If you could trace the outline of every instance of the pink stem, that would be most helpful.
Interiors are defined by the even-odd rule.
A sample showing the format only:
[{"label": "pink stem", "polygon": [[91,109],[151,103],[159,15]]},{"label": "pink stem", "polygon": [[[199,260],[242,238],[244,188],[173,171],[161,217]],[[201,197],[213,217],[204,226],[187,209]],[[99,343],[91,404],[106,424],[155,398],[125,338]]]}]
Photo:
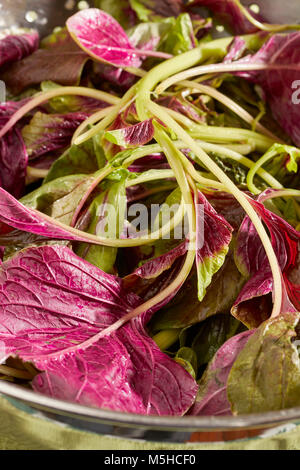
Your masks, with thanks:
[{"label": "pink stem", "polygon": [[158,51],[145,50],[139,49],[135,49],[135,54],[139,56],[156,57],[158,58],[169,59],[173,57],[175,57],[171,54],[170,54]]}]

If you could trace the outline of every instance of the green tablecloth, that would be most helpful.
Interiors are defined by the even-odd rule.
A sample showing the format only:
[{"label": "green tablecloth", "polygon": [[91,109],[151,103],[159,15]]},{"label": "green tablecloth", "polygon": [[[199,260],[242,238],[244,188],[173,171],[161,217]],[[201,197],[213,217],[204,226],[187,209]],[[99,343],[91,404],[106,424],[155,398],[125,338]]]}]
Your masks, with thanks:
[{"label": "green tablecloth", "polygon": [[222,449],[229,450],[300,450],[300,425],[291,425],[281,428],[281,433],[275,436],[242,440],[226,443],[174,444],[155,443],[135,440],[119,439],[80,431],[44,418],[35,416],[19,409],[14,406],[4,398],[0,396],[0,450],[218,450]]}]

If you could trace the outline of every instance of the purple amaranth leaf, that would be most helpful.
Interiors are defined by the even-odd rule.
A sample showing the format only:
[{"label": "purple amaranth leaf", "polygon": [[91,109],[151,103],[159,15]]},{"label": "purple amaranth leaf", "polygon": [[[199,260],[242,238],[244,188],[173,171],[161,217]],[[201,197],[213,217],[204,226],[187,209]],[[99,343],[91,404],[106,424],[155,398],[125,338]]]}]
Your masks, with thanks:
[{"label": "purple amaranth leaf", "polygon": [[104,63],[93,63],[93,70],[96,77],[100,81],[104,80],[122,89],[127,89],[132,86],[136,79],[136,76],[126,71],[122,68],[116,68],[115,66]]},{"label": "purple amaranth leaf", "polygon": [[95,7],[105,11],[115,18],[121,26],[122,26],[126,29],[135,25],[136,21],[137,21],[137,17],[134,11],[131,7],[128,0],[118,0],[118,2],[112,2],[109,0],[94,0]]},{"label": "purple amaranth leaf", "polygon": [[[128,294],[123,290],[122,280],[107,274],[78,257],[65,246],[44,246],[23,251],[2,265],[0,273],[0,338],[1,344],[0,363],[4,362],[9,356],[17,356],[23,360],[32,362],[40,372],[32,382],[33,389],[50,396],[91,406],[133,413],[164,415],[182,415],[189,409],[195,398],[197,386],[192,377],[179,365],[161,351],[144,330],[142,317],[135,319],[108,337],[97,339],[96,335],[139,304],[140,300],[133,294]],[[90,344],[82,344],[89,340]]]},{"label": "purple amaranth leaf", "polygon": [[[234,304],[231,311],[233,315],[249,327],[257,327],[270,316],[272,306],[271,299],[267,297],[273,290],[273,276],[261,241],[255,229],[248,216],[246,216],[240,228],[237,238],[235,252],[235,257],[238,268],[245,276],[250,277]],[[283,275],[283,296],[282,313],[293,312],[300,309],[299,273],[300,233],[291,226],[282,218],[265,208],[260,201],[264,201],[267,197],[269,189],[259,196],[257,201],[251,200],[252,204],[266,225],[270,233],[273,248]]]},{"label": "purple amaranth leaf", "polygon": [[[98,244],[102,244],[96,237],[90,238],[92,236],[83,232],[79,232],[66,225],[61,223],[37,210],[26,207],[2,188],[0,188],[0,234],[1,244],[12,243],[14,238],[17,240],[22,239],[29,234],[33,234],[50,239],[77,241]],[[21,232],[26,232],[23,236]]]},{"label": "purple amaranth leaf", "polygon": [[128,125],[120,129],[110,130],[104,134],[104,138],[116,145],[117,145],[123,148],[132,148],[142,146],[148,143],[153,139],[155,130],[153,124],[153,120],[152,118],[130,126]]},{"label": "purple amaranth leaf", "polygon": [[298,98],[297,81],[299,77],[300,67],[300,33],[297,32],[286,35],[277,34],[272,36],[261,48],[256,54],[247,56],[234,63],[241,64],[243,63],[251,65],[262,64],[266,66],[266,70],[243,72],[236,72],[236,74],[260,85],[265,93],[267,101],[271,108],[273,115],[282,127],[298,146],[300,145],[300,133],[298,124],[300,117],[300,108],[298,104]]},{"label": "purple amaranth leaf", "polygon": [[136,51],[130,42],[128,37],[123,29],[115,19],[110,15],[101,10],[94,8],[79,11],[67,20],[67,28],[72,37],[81,48],[88,54],[95,59],[119,67],[139,67],[141,63],[141,59],[136,55]]},{"label": "purple amaranth leaf", "polygon": [[[16,127],[8,132],[4,137],[0,139],[0,186],[18,198],[22,195],[25,185],[26,172],[28,161],[28,155],[20,130]],[[11,116],[25,102],[16,103],[7,101],[9,102],[0,104],[0,129],[8,122]]]},{"label": "purple amaranth leaf", "polygon": [[188,247],[188,243],[186,240],[175,248],[164,255],[154,259],[147,262],[137,269],[130,275],[126,279],[127,283],[135,282],[138,278],[147,279],[151,279],[157,277],[172,266],[176,259],[186,254]]},{"label": "purple amaranth leaf", "polygon": [[232,414],[230,404],[227,397],[227,383],[229,374],[236,359],[247,343],[250,338],[255,332],[255,330],[247,331],[233,337],[223,344],[212,359],[200,381],[199,386],[199,391],[195,402],[188,414],[195,416],[224,416]]},{"label": "purple amaranth leaf", "polygon": [[228,49],[228,53],[225,57],[224,59],[224,63],[231,62],[239,59],[243,56],[245,52],[247,47],[246,42],[242,37],[236,36],[233,40]]},{"label": "purple amaranth leaf", "polygon": [[238,231],[243,221],[245,216],[245,212],[235,197],[230,194],[218,191],[218,192],[215,191],[210,193],[208,192],[204,192],[205,197],[207,198],[209,202],[219,215],[222,215],[229,224],[233,227],[235,231]]},{"label": "purple amaranth leaf", "polygon": [[[128,38],[132,47],[136,49],[141,49],[145,51],[156,51],[163,35],[171,28],[171,24],[166,22],[161,22],[159,23],[141,23],[127,32]],[[95,62],[93,65],[94,74],[100,78],[105,80],[123,89],[126,89],[132,86],[137,77],[121,68],[117,68],[113,65],[109,65],[105,63]],[[111,15],[116,19],[117,19],[115,15]],[[142,57],[143,61],[144,57]]]},{"label": "purple amaranth leaf", "polygon": [[[129,292],[134,292],[146,301],[150,299],[169,286],[173,280],[177,277],[183,265],[188,246],[188,242],[184,241],[172,250],[163,255],[150,260],[146,262],[132,273],[124,278],[124,287]],[[150,320],[153,314],[161,308],[168,304],[176,294],[180,288],[180,285],[177,290],[175,290],[165,299],[161,303],[156,305],[154,309],[150,309],[144,316],[144,321],[146,325]]]},{"label": "purple amaranth leaf", "polygon": [[[155,169],[170,169],[170,167],[164,155],[160,153],[161,154],[154,154],[141,158],[137,160],[131,165],[127,169],[132,172],[141,173],[148,170]],[[129,189],[133,189],[136,187],[131,187],[133,188],[127,188]]]},{"label": "purple amaranth leaf", "polygon": [[124,285],[127,291],[133,291],[146,300],[152,297],[162,290],[163,286],[167,286],[178,271],[182,265],[183,260],[188,248],[188,242],[184,241],[170,251],[160,256],[146,262],[132,273],[124,278]]},{"label": "purple amaranth leaf", "polygon": [[[199,6],[203,7],[207,7],[216,17],[219,21],[228,27],[233,33],[237,35],[242,34],[248,34],[256,32],[258,30],[245,16],[237,4],[232,0],[196,0],[189,2],[189,7]],[[258,15],[251,13],[256,19],[261,19]]]},{"label": "purple amaranth leaf", "polygon": [[34,51],[38,49],[39,43],[39,35],[37,31],[33,30],[21,30],[18,34],[13,35],[9,35],[0,40],[0,67],[6,64],[10,64],[13,62],[19,61],[27,56],[31,55]]},{"label": "purple amaranth leaf", "polygon": [[0,79],[4,81],[9,90],[14,94],[18,94],[26,88],[31,86],[40,85],[42,81],[49,80],[58,83],[61,85],[71,86],[79,84],[83,69],[90,57],[82,51],[72,39],[67,31],[63,30],[55,35],[53,39],[45,44],[44,48],[38,50],[28,57],[11,65],[7,70],[0,74]]},{"label": "purple amaranth leaf", "polygon": [[229,249],[229,245],[231,241],[233,229],[223,216],[219,215],[213,208],[202,193],[198,192],[196,203],[196,218],[197,222],[196,241],[196,262],[198,278],[198,296],[200,303],[203,299],[207,288],[211,282],[214,274],[220,269],[224,262]]},{"label": "purple amaranth leaf", "polygon": [[63,149],[69,146],[73,135],[78,126],[89,116],[84,113],[73,113],[61,115],[50,115],[39,112],[37,112],[32,119],[29,124],[22,129],[22,134],[30,160],[37,158],[47,153]]}]

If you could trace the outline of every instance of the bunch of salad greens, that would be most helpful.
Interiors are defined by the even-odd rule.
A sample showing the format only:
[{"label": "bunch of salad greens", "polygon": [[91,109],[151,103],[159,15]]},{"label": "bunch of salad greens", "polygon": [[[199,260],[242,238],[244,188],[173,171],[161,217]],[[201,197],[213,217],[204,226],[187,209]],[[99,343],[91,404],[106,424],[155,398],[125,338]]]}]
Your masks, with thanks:
[{"label": "bunch of salad greens", "polygon": [[[95,1],[95,8],[83,10],[68,19],[66,25],[40,41],[36,31],[24,30],[0,36],[0,79],[6,83],[10,99],[0,104],[0,379],[20,383],[46,395],[95,407],[134,413],[164,415],[230,415],[281,409],[300,405],[300,362],[297,346],[300,339],[300,169],[300,115],[298,81],[300,70],[300,34],[298,25],[270,25],[236,0],[164,0]],[[223,24],[232,35],[213,40],[212,30],[215,24]],[[198,7],[208,7],[211,17],[202,18]],[[144,218],[133,218],[145,208]],[[154,224],[142,225],[151,218]]]}]

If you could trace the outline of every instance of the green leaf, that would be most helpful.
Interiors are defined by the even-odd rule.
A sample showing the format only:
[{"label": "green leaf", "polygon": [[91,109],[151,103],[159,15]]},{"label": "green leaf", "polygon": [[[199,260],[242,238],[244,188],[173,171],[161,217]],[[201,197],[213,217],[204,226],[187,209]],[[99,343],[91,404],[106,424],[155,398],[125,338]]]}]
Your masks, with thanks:
[{"label": "green leaf", "polygon": [[47,183],[57,178],[79,173],[84,174],[90,174],[104,167],[106,163],[105,155],[100,143],[100,137],[97,135],[79,146],[73,145],[57,160],[54,163],[50,169],[48,175],[43,182]]},{"label": "green leaf", "polygon": [[299,175],[295,175],[298,171],[298,163],[300,160],[300,151],[298,148],[291,146],[278,144],[274,144],[269,150],[265,156],[266,159],[268,154],[269,154],[271,158],[263,167],[269,172],[280,182],[284,185],[290,187],[297,186],[297,182],[299,181]]},{"label": "green leaf", "polygon": [[85,117],[80,114],[58,115],[48,114],[40,112],[36,112],[30,122],[21,131],[27,150],[29,157],[33,159],[54,151],[62,151],[69,146],[74,132],[81,123]]},{"label": "green leaf", "polygon": [[[61,114],[77,112],[84,112],[91,113],[106,106],[103,103],[97,100],[77,95],[65,95],[61,95],[56,97],[49,100],[48,105],[50,111],[56,113]],[[63,89],[62,85],[49,80],[41,82],[41,90],[44,92],[48,92],[59,88]],[[90,88],[94,88],[91,85]]]},{"label": "green leaf", "polygon": [[233,161],[228,158],[221,158],[215,154],[211,154],[213,159],[224,172],[233,182],[241,187],[247,188],[247,182],[246,184],[248,170],[237,162]]},{"label": "green leaf", "polygon": [[202,302],[198,301],[197,278],[196,269],[178,293],[170,303],[154,316],[153,323],[153,331],[158,331],[171,328],[182,328],[193,325],[202,321],[209,317],[219,313],[229,313],[231,307],[245,283],[245,279],[240,274],[231,256],[227,256],[224,264],[220,270],[215,274],[204,298]]},{"label": "green leaf", "polygon": [[184,13],[179,15],[175,22],[174,26],[172,28],[160,45],[159,49],[163,51],[174,55],[178,55],[192,49],[198,45],[198,42],[194,34],[192,21],[188,13]]},{"label": "green leaf", "polygon": [[168,18],[164,20],[159,22],[153,22],[141,23],[134,27],[126,31],[132,45],[137,48],[142,49],[146,47],[151,43],[151,49],[156,50],[161,42],[170,31],[176,22],[175,18]]},{"label": "green leaf", "polygon": [[197,360],[197,356],[195,352],[192,348],[186,347],[181,347],[176,354],[175,359],[178,362],[183,361],[189,365],[192,371],[188,370],[194,378],[196,378],[198,366]]},{"label": "green leaf", "polygon": [[[172,218],[180,203],[182,198],[180,188],[177,188],[170,193],[162,204],[160,204],[160,209],[154,221],[153,226],[154,230],[157,230],[163,226],[164,220],[166,224],[166,221],[169,220],[170,213]],[[166,238],[162,238],[154,242],[152,246],[154,251],[152,258],[154,259],[170,251],[182,242],[183,238],[182,239],[174,238],[174,230],[172,230]],[[159,184],[162,191],[166,182],[161,181]],[[173,206],[173,210],[170,212],[170,210]],[[183,228],[182,229],[182,233],[184,233]],[[149,259],[145,260],[149,262]]]},{"label": "green leaf", "polygon": [[77,175],[72,175],[55,179],[41,186],[36,190],[22,198],[20,202],[26,206],[40,211],[56,219],[65,224],[69,225],[72,219],[74,213],[83,196],[94,180],[94,175],[88,177],[82,174]]},{"label": "green leaf", "polygon": [[[58,178],[50,182],[39,187],[39,188],[20,199],[20,202],[26,206],[44,213],[66,224],[70,224],[74,213],[84,194],[93,182],[94,176],[87,177],[86,175],[80,174],[78,175],[71,175],[66,177]],[[48,240],[33,234],[26,234],[23,239],[11,246],[6,247],[4,255],[4,261],[13,256],[19,251],[30,246],[52,245],[53,244],[68,245],[70,242],[63,240]]]},{"label": "green leaf", "polygon": [[209,363],[219,348],[229,339],[236,334],[242,331],[242,324],[230,315],[226,314],[227,315],[220,314],[209,318],[199,325],[199,330],[193,340],[191,347],[195,353],[198,361],[199,366]]},{"label": "green leaf", "polygon": [[[51,111],[60,114],[72,112],[76,112],[80,111],[79,102],[78,96],[70,95],[61,95],[63,96],[56,97],[49,100],[48,105]],[[48,92],[56,89],[62,86],[50,80],[48,81],[43,81],[41,84],[41,92]]]},{"label": "green leaf", "polygon": [[[89,208],[86,216],[90,222],[86,232],[97,235],[101,231],[101,236],[105,236],[109,238],[116,238],[120,237],[124,226],[126,209],[127,204],[126,197],[126,179],[123,174],[121,181],[115,182],[106,182],[108,188],[97,197],[94,200]],[[80,243],[76,249],[76,253],[85,260],[98,267],[108,273],[113,273],[118,249],[104,246]],[[108,224],[102,228],[99,224],[104,217]]]},{"label": "green leaf", "polygon": [[296,327],[299,321],[299,313],[295,314],[287,314],[264,322],[252,336],[238,356],[231,370],[227,385],[228,397],[234,414],[245,414],[279,410],[299,406],[300,402],[300,364],[298,351],[293,341],[296,336]]}]

